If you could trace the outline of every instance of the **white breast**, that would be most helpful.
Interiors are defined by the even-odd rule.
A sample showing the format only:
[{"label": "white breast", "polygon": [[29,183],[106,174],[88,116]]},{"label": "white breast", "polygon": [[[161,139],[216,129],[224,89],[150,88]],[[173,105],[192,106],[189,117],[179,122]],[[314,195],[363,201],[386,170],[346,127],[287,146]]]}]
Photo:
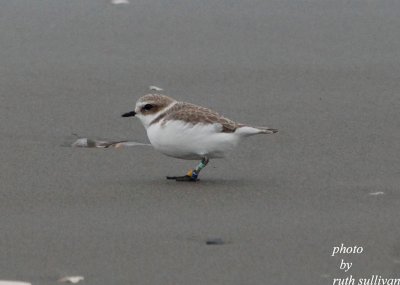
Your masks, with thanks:
[{"label": "white breast", "polygon": [[180,121],[170,120],[163,124],[163,121],[150,125],[147,129],[147,134],[150,141],[154,148],[166,155],[184,159],[200,159],[205,156],[212,158],[223,157],[226,152],[232,149],[238,144],[239,136],[233,133],[225,133],[219,132],[220,126],[209,124],[198,124],[194,125]]}]

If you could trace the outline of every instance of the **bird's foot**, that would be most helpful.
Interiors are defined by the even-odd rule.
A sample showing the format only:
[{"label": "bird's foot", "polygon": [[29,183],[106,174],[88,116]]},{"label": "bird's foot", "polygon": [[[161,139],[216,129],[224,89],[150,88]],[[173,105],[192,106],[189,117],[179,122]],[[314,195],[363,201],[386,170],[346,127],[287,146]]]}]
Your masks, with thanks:
[{"label": "bird's foot", "polygon": [[178,181],[181,182],[195,182],[199,180],[198,177],[198,173],[192,170],[191,170],[184,176],[167,176],[167,179],[172,180]]}]

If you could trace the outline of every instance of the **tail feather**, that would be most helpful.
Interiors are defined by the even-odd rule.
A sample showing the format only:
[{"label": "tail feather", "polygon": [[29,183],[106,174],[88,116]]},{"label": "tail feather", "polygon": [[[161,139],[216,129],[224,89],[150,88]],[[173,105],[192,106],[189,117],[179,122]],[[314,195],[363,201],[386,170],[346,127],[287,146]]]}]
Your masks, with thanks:
[{"label": "tail feather", "polygon": [[255,127],[255,128],[260,130],[262,132],[260,133],[267,134],[273,134],[278,132],[278,129],[271,128],[265,127]]},{"label": "tail feather", "polygon": [[254,127],[246,126],[242,126],[238,128],[237,128],[235,132],[236,133],[243,136],[249,136],[259,134],[270,134],[277,133],[279,129],[275,129],[266,127]]}]

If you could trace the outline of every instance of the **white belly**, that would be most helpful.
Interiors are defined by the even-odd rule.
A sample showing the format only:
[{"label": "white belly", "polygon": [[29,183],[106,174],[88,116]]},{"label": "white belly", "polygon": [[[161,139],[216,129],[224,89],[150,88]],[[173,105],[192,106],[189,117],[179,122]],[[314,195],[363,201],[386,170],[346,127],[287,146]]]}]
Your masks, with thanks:
[{"label": "white belly", "polygon": [[232,149],[238,144],[239,138],[235,133],[222,133],[217,131],[217,127],[213,125],[198,124],[194,126],[180,121],[170,121],[163,125],[159,123],[152,125],[147,128],[147,134],[150,141],[154,148],[166,155],[178,158],[187,159],[200,159],[205,156],[209,158],[219,158],[224,156],[226,152]]}]

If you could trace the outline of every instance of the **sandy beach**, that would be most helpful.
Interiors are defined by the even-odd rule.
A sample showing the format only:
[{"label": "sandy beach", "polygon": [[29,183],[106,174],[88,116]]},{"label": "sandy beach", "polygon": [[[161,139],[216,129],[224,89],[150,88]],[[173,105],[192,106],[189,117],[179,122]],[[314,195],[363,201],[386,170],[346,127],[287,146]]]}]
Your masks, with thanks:
[{"label": "sandy beach", "polygon": [[[45,285],[56,284],[59,278],[70,275],[84,276],[83,284],[94,285],[127,284],[279,284],[310,285],[333,284],[333,278],[381,276],[385,278],[399,278],[400,262],[400,143],[400,2],[387,0],[316,1],[310,0],[232,1],[185,1],[139,0],[117,5],[105,0],[14,0],[0,2],[0,214],[0,280],[17,280]],[[238,122],[277,128],[281,131],[276,135],[251,137],[226,159],[210,161],[197,183],[179,183],[166,180],[166,175],[182,175],[197,163],[166,157],[147,146],[102,149],[69,147],[77,133],[81,137],[117,139],[148,143],[145,130],[138,120],[121,118],[121,114],[132,110],[137,99],[147,93],[150,85],[163,87],[165,94],[181,100],[209,107]],[[362,254],[343,253],[332,256],[333,246],[363,246]],[[342,260],[354,264],[346,273],[338,267]]]}]

